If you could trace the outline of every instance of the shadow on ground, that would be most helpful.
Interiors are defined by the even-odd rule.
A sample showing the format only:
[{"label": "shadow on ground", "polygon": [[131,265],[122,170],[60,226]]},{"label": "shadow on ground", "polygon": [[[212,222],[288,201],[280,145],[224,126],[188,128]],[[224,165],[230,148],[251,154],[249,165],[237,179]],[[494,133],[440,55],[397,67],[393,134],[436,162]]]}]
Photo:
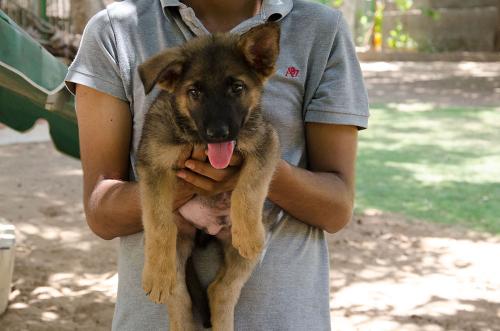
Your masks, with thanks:
[{"label": "shadow on ground", "polygon": [[16,226],[17,234],[16,259],[11,300],[8,310],[0,319],[1,330],[109,330],[114,304],[116,281],[116,248],[114,242],[106,242],[99,239],[89,231],[85,223],[81,199],[81,169],[79,161],[63,156],[54,150],[49,143],[2,146],[0,150],[0,204],[1,216],[9,220]]},{"label": "shadow on ground", "polygon": [[497,107],[500,103],[500,63],[458,62],[362,62],[362,67],[371,102],[376,103],[387,103],[406,104],[423,103],[441,107],[457,106],[464,107]]},{"label": "shadow on ground", "polygon": [[[414,221],[396,215],[370,210],[365,214],[358,215],[343,232],[328,237],[331,254],[331,309],[334,331],[362,330],[499,330],[500,288],[499,274],[500,238],[459,228]],[[79,162],[61,155],[52,149],[50,143],[1,146],[0,151],[0,214],[16,225],[18,233],[14,286],[8,311],[0,319],[1,330],[109,330],[114,306],[116,281],[116,243],[103,241],[90,233],[84,220],[81,198],[81,172]]]},{"label": "shadow on ground", "polygon": [[334,330],[471,330],[500,330],[500,298],[498,294],[500,283],[497,276],[500,272],[500,267],[495,261],[500,252],[500,237],[459,228],[409,220],[399,215],[384,214],[377,211],[369,211],[367,215],[358,215],[348,227],[340,233],[329,237],[331,257],[331,306],[333,319],[332,324]]}]

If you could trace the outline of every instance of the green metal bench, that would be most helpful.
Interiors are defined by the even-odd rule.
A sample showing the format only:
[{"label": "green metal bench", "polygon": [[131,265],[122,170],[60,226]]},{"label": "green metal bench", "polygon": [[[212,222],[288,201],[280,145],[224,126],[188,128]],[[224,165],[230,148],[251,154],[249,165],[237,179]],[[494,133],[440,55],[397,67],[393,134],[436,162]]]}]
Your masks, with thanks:
[{"label": "green metal bench", "polygon": [[76,116],[74,109],[74,97],[65,89],[64,80],[67,70],[67,66],[53,56],[23,30],[2,11],[0,11],[0,122],[17,131],[23,132],[31,128],[38,119],[45,119],[49,124],[51,137],[57,149],[66,154],[79,158],[78,134]]}]

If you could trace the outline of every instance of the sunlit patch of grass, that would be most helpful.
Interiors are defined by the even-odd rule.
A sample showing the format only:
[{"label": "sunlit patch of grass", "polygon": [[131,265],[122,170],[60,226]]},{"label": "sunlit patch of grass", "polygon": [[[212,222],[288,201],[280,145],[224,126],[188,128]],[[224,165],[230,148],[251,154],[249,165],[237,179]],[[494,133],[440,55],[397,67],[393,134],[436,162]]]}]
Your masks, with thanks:
[{"label": "sunlit patch of grass", "polygon": [[371,111],[370,128],[360,133],[360,140],[357,179],[357,211],[374,209],[405,214],[409,216],[438,222],[463,225],[500,234],[500,108],[463,109],[451,108],[421,111],[418,107],[407,107],[403,110],[393,105],[373,107]]}]

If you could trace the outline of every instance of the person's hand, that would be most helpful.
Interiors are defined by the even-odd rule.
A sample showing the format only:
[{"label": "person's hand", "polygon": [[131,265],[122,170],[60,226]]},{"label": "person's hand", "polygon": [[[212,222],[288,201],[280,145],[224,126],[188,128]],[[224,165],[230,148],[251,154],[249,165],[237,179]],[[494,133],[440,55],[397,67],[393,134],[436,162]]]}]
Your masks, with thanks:
[{"label": "person's hand", "polygon": [[213,196],[220,193],[232,191],[237,183],[240,168],[243,160],[239,153],[233,153],[231,160],[228,167],[224,169],[214,169],[211,165],[206,159],[207,159],[204,148],[195,148],[190,159],[187,159],[184,163],[185,168],[182,169],[177,172],[177,176],[182,179],[182,181],[191,185],[201,194],[207,196]]},{"label": "person's hand", "polygon": [[[178,165],[179,170],[178,175],[179,179],[175,202],[177,213],[176,223],[180,231],[184,233],[190,233],[194,232],[196,227],[212,235],[216,235],[220,239],[228,239],[230,236],[229,226],[230,202],[230,193],[234,188],[236,184],[242,160],[239,154],[234,153],[228,167],[220,170],[213,168],[208,161],[204,148],[197,147],[193,150],[191,155],[180,157]],[[214,196],[219,194],[217,206],[209,206],[203,198],[194,196],[196,193],[206,196]],[[189,168],[182,168],[187,165]]]},{"label": "person's hand", "polygon": [[[194,197],[196,193],[199,193],[199,189],[188,182],[182,179],[178,175],[177,185],[174,200],[174,210],[176,210],[185,204],[189,201]],[[181,169],[185,168],[185,162],[189,159],[193,159],[199,161],[205,161],[206,157],[205,153],[203,149],[198,147],[190,151],[183,155],[180,155],[177,164],[177,168]]]}]

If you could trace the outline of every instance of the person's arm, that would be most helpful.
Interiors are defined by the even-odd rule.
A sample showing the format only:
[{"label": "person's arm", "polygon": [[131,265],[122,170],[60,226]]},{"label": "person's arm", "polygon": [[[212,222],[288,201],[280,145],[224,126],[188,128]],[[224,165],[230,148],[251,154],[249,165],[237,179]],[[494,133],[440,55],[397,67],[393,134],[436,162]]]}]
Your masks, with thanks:
[{"label": "person's arm", "polygon": [[306,123],[306,135],[308,159],[308,170],[293,166],[282,160],[280,162],[274,176],[268,197],[272,201],[281,207],[292,216],[308,224],[322,229],[330,233],[337,232],[348,223],[352,216],[355,186],[355,165],[357,145],[357,128],[353,126],[312,123]]},{"label": "person's arm", "polygon": [[[76,105],[79,130],[80,150],[83,173],[83,195],[84,207],[88,225],[92,231],[100,237],[108,240],[116,237],[133,234],[142,231],[141,213],[139,189],[137,182],[128,182],[129,172],[129,150],[131,142],[132,124],[131,114],[127,103],[119,99],[83,85],[78,85],[76,92]],[[177,209],[192,197],[193,193],[189,188],[178,191],[175,204]]]},{"label": "person's arm", "polygon": [[[306,134],[308,157],[308,170],[292,166],[282,159],[275,172],[268,196],[268,198],[296,218],[308,224],[322,229],[328,232],[333,233],[341,229],[351,218],[353,207],[356,151],[357,145],[357,127],[345,125],[306,123]],[[209,163],[193,160],[188,161],[194,166],[191,171],[183,171],[185,180],[199,188],[206,189],[219,185],[214,174],[216,169],[212,168]],[[239,175],[235,172],[235,179]]]},{"label": "person's arm", "polygon": [[117,236],[132,234],[142,230],[138,187],[136,183],[128,182],[129,160],[129,150],[131,135],[131,117],[128,103],[88,87],[78,84],[76,92],[76,109],[79,131],[80,151],[83,173],[83,196],[84,208],[88,225],[93,232],[103,239],[112,239]]},{"label": "person's arm", "polygon": [[[131,143],[132,121],[128,103],[112,96],[82,85],[77,85],[76,94],[76,104],[79,132],[80,148],[84,185],[83,200],[87,222],[91,230],[101,238],[109,240],[117,237],[134,234],[143,230],[141,218],[141,210],[139,186],[136,182],[129,182],[129,151]],[[235,178],[241,160],[235,155],[231,161],[231,166],[223,170],[211,169],[210,174],[213,179],[199,177],[204,185],[198,185],[209,195],[232,190],[236,182]],[[192,185],[180,179],[174,200],[174,210],[178,209],[190,200],[196,191]],[[194,150],[191,161],[201,162],[205,157],[203,150]],[[182,231],[191,231],[191,225],[187,222],[177,223]],[[179,217],[176,221],[181,222]]]}]

